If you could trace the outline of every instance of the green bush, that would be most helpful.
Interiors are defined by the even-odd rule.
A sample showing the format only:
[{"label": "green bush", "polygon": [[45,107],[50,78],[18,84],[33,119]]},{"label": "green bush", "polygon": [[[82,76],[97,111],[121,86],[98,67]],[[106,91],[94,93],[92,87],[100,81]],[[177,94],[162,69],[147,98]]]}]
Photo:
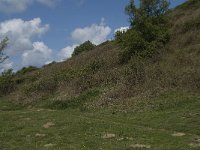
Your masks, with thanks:
[{"label": "green bush", "polygon": [[74,50],[73,54],[71,55],[74,56],[81,54],[80,53],[92,50],[95,48],[95,45],[90,42],[91,41],[87,41],[85,42],[79,46],[77,46]]},{"label": "green bush", "polygon": [[13,79],[14,73],[13,75],[12,69],[10,69],[2,73],[2,75],[0,77],[0,96],[2,96],[8,94],[12,92],[14,88],[14,83]]},{"label": "green bush", "polygon": [[135,30],[133,29],[128,30],[126,33],[119,33],[121,32],[116,33],[116,40],[119,45],[125,50],[120,53],[120,62],[124,63],[128,62],[133,55],[137,55],[141,52],[143,52],[146,48],[147,42],[143,39],[141,34]]},{"label": "green bush", "polygon": [[156,40],[151,41],[147,41],[142,34],[142,33],[134,29],[130,29],[125,33],[117,33],[116,36],[116,41],[120,46],[120,47],[124,50],[120,52],[119,58],[121,63],[126,63],[134,56],[136,56],[146,58],[150,58],[154,56],[155,54],[159,53],[159,49],[163,47],[164,43],[165,43],[168,41],[169,37],[167,33],[160,33]]},{"label": "green bush", "polygon": [[163,15],[167,12],[168,8],[168,4],[167,1],[145,0],[141,1],[140,7],[138,9],[135,5],[133,0],[131,0],[129,5],[126,7],[126,11],[128,14],[130,18],[131,28],[126,32],[117,32],[115,36],[116,41],[124,51],[123,50],[120,54],[120,62],[123,63],[128,62],[131,58],[132,56],[147,57],[153,57],[158,51],[161,48],[169,41],[169,34],[168,29],[167,18]]}]

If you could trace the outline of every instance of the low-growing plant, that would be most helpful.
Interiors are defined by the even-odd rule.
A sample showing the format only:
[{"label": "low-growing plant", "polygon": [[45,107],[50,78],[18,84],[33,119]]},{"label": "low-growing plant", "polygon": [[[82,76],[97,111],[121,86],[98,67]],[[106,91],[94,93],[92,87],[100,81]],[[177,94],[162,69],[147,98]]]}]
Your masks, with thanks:
[{"label": "low-growing plant", "polygon": [[83,93],[76,97],[67,98],[66,100],[60,99],[62,100],[56,100],[50,101],[48,105],[47,106],[48,108],[55,109],[64,109],[71,108],[75,109],[73,108],[78,108],[83,109],[83,108],[85,104],[85,103],[98,96],[99,94],[99,90],[91,90],[87,91]]},{"label": "low-growing plant", "polygon": [[53,78],[45,78],[45,79],[30,83],[30,84],[24,86],[23,89],[23,90],[26,95],[30,95],[34,93],[43,93],[44,95],[48,95],[47,94],[55,92],[57,88],[57,83],[55,79]]}]

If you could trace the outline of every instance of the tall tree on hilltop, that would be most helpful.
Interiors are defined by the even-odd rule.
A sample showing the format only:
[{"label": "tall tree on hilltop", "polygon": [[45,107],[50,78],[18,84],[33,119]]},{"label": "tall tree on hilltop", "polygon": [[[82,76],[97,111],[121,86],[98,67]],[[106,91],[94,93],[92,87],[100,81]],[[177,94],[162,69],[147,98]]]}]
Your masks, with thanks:
[{"label": "tall tree on hilltop", "polygon": [[140,4],[139,8],[136,7],[135,2],[134,0],[130,0],[129,4],[126,6],[125,10],[126,12],[129,16],[130,22],[132,27],[138,26],[140,23],[142,21],[147,18],[153,18],[155,19],[162,18],[165,13],[169,10],[169,4],[170,4],[168,0],[140,0]]},{"label": "tall tree on hilltop", "polygon": [[115,36],[117,42],[123,49],[122,53],[120,53],[120,59],[121,63],[128,62],[134,54],[134,56],[145,57],[152,57],[156,54],[160,52],[158,51],[169,41],[168,22],[166,15],[165,15],[169,9],[169,1],[167,0],[140,0],[140,3],[138,7],[136,5],[134,0],[130,0],[129,4],[126,6],[125,10],[129,17],[130,27],[130,29],[126,32],[122,32],[124,33],[117,32]]}]

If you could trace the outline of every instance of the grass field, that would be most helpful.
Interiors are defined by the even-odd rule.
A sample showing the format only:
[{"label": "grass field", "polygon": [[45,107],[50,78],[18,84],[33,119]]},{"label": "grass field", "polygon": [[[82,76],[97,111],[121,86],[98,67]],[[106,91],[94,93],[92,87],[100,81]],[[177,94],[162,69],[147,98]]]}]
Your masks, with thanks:
[{"label": "grass field", "polygon": [[[151,103],[145,104],[139,104],[135,107],[138,111],[131,110],[123,111],[118,108],[92,110],[68,109],[61,110],[55,109],[33,108],[21,108],[10,103],[4,100],[0,100],[0,149],[5,150],[49,149],[62,150],[94,150],[98,149],[107,150],[149,149],[156,150],[200,150],[200,97],[192,95],[180,95],[172,94],[172,96],[163,96],[155,100]],[[154,104],[152,108],[152,103]]]}]

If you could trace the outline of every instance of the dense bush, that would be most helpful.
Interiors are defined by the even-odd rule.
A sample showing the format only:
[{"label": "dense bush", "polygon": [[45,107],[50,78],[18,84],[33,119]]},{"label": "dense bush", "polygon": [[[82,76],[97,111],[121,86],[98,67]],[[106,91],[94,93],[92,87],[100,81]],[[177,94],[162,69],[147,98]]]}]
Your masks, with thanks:
[{"label": "dense bush", "polygon": [[92,50],[95,48],[95,45],[90,42],[91,41],[87,41],[85,42],[79,46],[77,46],[74,50],[73,54],[71,55],[74,56],[81,54],[80,53]]},{"label": "dense bush", "polygon": [[13,91],[14,87],[13,74],[12,70],[10,69],[8,70],[3,72],[1,76],[0,77],[0,96],[2,96],[8,94]]},{"label": "dense bush", "polygon": [[145,0],[141,0],[140,8],[136,8],[134,1],[131,0],[129,5],[126,7],[126,11],[130,17],[130,21],[131,27],[127,32],[117,32],[115,36],[116,41],[121,47],[121,48],[125,50],[121,53],[120,57],[120,61],[123,63],[129,61],[132,56],[149,57],[151,57],[158,52],[159,49],[168,42],[169,38],[169,35],[167,23],[167,19],[164,15],[167,11],[169,6],[167,2],[168,1],[152,0],[147,1]]}]

